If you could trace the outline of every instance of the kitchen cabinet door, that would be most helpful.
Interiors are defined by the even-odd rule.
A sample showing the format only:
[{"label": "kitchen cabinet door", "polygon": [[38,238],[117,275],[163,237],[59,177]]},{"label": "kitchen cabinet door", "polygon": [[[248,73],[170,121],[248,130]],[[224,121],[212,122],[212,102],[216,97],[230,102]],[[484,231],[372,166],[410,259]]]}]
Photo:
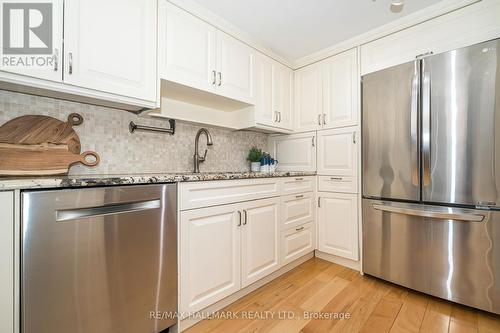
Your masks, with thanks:
[{"label": "kitchen cabinet door", "polygon": [[355,48],[327,59],[321,63],[323,78],[323,129],[357,125],[358,117],[358,90],[359,80],[357,62],[357,53]]},{"label": "kitchen cabinet door", "polygon": [[241,260],[240,223],[238,210],[239,204],[234,204],[180,212],[180,231],[180,293],[181,311],[188,312],[200,310],[239,290],[241,286]]},{"label": "kitchen cabinet door", "polygon": [[250,47],[227,34],[221,31],[217,31],[216,35],[217,45],[217,77],[216,90],[218,94],[233,99],[245,102],[250,104],[254,104],[253,78],[253,64],[254,52]]},{"label": "kitchen cabinet door", "polygon": [[321,175],[344,176],[357,176],[358,167],[357,136],[357,127],[348,127],[346,128],[318,131],[318,174]]},{"label": "kitchen cabinet door", "polygon": [[292,130],[293,126],[292,92],[293,86],[293,71],[285,66],[275,61],[272,70],[272,97],[273,109],[277,114],[277,126],[281,128]]},{"label": "kitchen cabinet door", "polygon": [[295,120],[295,129],[298,131],[307,131],[319,129],[322,127],[322,81],[319,64],[313,64],[295,71]]},{"label": "kitchen cabinet door", "polygon": [[0,293],[2,296],[0,299],[0,332],[10,333],[14,333],[14,258],[14,192],[0,192]]},{"label": "kitchen cabinet door", "polygon": [[216,71],[216,40],[215,42],[216,30],[214,27],[168,2],[164,0],[159,2],[159,56],[160,76],[164,79],[201,90],[214,92],[215,89]]},{"label": "kitchen cabinet door", "polygon": [[316,171],[316,132],[308,132],[304,133],[288,135],[273,136],[269,137],[268,142],[269,149],[271,153],[278,161],[278,170],[283,171]]},{"label": "kitchen cabinet door", "polygon": [[254,86],[255,92],[255,102],[256,122],[265,125],[275,127],[277,120],[277,116],[273,106],[273,60],[266,56],[258,52],[255,56],[254,68],[255,74]]},{"label": "kitchen cabinet door", "polygon": [[245,287],[266,276],[273,272],[279,268],[279,234],[280,212],[280,198],[271,198],[241,204],[243,216],[242,231],[242,287]]},{"label": "kitchen cabinet door", "polygon": [[[63,56],[63,0],[30,0],[29,3],[37,4],[40,3],[48,3],[52,5],[52,48],[49,54],[39,56],[46,59],[51,57],[52,66],[37,67],[29,66],[6,66],[0,65],[0,70],[7,72],[24,75],[29,77],[47,80],[57,82],[62,82],[63,76],[62,62]],[[24,33],[24,29],[11,29],[11,47],[28,47],[24,43],[25,38]],[[14,13],[3,13],[4,6],[0,6],[0,17],[4,17],[4,15],[10,15],[11,19],[14,20]],[[48,41],[38,40],[37,47],[48,47]],[[22,45],[16,45],[15,40],[23,41]],[[30,58],[32,55],[27,53],[26,57]],[[6,57],[9,57],[9,54],[2,54]],[[33,34],[31,38],[38,37]],[[45,16],[42,20],[48,19]],[[17,13],[23,13],[18,10]],[[29,46],[32,47],[31,43]]]},{"label": "kitchen cabinet door", "polygon": [[157,6],[155,0],[65,0],[64,18],[64,83],[76,86],[149,101],[156,101],[157,43],[156,33],[157,29]]},{"label": "kitchen cabinet door", "polygon": [[319,204],[318,213],[318,222],[319,232],[318,249],[323,252],[353,260],[358,260],[358,203],[357,194],[328,193],[322,192],[318,192],[318,199]]}]

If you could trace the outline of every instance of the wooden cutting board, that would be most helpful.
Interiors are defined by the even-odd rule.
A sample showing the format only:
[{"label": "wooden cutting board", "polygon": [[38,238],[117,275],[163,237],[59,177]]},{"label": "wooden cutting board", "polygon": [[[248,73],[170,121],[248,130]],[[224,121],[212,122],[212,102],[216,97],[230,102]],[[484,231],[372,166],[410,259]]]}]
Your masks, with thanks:
[{"label": "wooden cutting board", "polygon": [[75,154],[71,152],[66,144],[49,144],[51,143],[29,145],[25,144],[18,144],[0,143],[0,175],[20,176],[37,175],[58,175],[68,173],[69,169],[73,165],[79,163],[89,167],[96,166],[101,159],[97,153],[88,151],[81,154]]},{"label": "wooden cutting board", "polygon": [[73,127],[83,123],[83,117],[77,113],[73,113],[68,116],[67,123],[49,116],[32,115],[17,117],[0,126],[0,143],[19,144],[35,145],[44,143],[59,144],[64,144],[68,146],[69,151],[75,154],[79,154],[81,150],[81,146],[79,138]]}]

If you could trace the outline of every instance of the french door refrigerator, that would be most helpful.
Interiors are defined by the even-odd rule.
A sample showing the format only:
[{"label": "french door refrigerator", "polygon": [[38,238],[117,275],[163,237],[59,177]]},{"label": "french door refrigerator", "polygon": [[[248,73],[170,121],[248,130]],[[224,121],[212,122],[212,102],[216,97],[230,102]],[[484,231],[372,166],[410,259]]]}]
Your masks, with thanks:
[{"label": "french door refrigerator", "polygon": [[499,314],[500,310],[500,39],[432,56],[362,76],[363,191],[363,272],[432,295]]}]

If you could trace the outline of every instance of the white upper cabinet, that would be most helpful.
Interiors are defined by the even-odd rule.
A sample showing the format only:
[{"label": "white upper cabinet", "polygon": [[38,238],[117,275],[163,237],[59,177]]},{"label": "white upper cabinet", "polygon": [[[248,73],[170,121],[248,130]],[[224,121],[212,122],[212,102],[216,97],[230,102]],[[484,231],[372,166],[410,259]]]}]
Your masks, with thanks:
[{"label": "white upper cabinet", "polygon": [[255,62],[255,94],[256,96],[255,101],[256,123],[271,127],[278,128],[290,131],[293,129],[293,75],[293,71],[287,67],[256,51]]},{"label": "white upper cabinet", "polygon": [[358,171],[358,149],[357,151],[358,140],[357,127],[344,128],[318,131],[318,174],[323,175],[356,176]]},{"label": "white upper cabinet", "polygon": [[215,71],[216,44],[215,40],[216,30],[214,27],[166,1],[159,1],[159,21],[160,37],[159,46],[161,49],[159,53],[160,57],[159,64],[160,76],[165,79],[181,84],[190,86],[194,88],[206,91],[215,91],[216,69]]},{"label": "white upper cabinet", "polygon": [[293,126],[293,106],[292,104],[293,100],[292,96],[293,84],[293,71],[275,61],[272,68],[272,99],[273,109],[276,114],[277,122],[277,127],[279,127],[292,130]]},{"label": "white upper cabinet", "polygon": [[295,72],[295,116],[296,122],[295,129],[298,131],[303,131],[314,130],[321,128],[322,102],[322,83],[320,67],[318,64],[314,64],[300,69]]},{"label": "white upper cabinet", "polygon": [[[180,84],[186,87],[197,89],[248,104],[255,104],[254,79],[254,51],[250,47],[193,15],[164,0],[159,4],[159,59],[160,77],[174,83]],[[191,94],[197,96],[193,91],[186,91],[178,93],[174,99]]]},{"label": "white upper cabinet", "polygon": [[355,125],[358,121],[358,82],[357,53],[356,49],[352,49],[324,60],[297,70],[295,74],[295,110],[296,118],[295,127],[297,131],[315,130]]},{"label": "white upper cabinet", "polygon": [[283,171],[316,171],[316,132],[307,132],[298,134],[274,136],[269,137],[268,142],[268,147],[271,153],[278,161],[278,170]]},{"label": "white upper cabinet", "polygon": [[73,85],[119,95],[150,101],[156,101],[156,54],[157,8],[155,0],[65,0],[64,37],[64,82]]},{"label": "white upper cabinet", "polygon": [[274,126],[277,122],[277,116],[273,106],[273,64],[272,59],[260,53],[256,52],[254,65],[255,79],[255,113],[256,122],[268,126]]},{"label": "white upper cabinet", "polygon": [[254,104],[253,79],[253,51],[250,47],[236,39],[221,31],[217,31],[217,81],[216,85],[217,93],[226,97],[246,102],[250,104]]},{"label": "white upper cabinet", "polygon": [[356,125],[358,120],[358,90],[359,80],[357,64],[357,53],[355,48],[328,59],[322,64],[323,80],[323,128],[332,128]]},{"label": "white upper cabinet", "polygon": [[318,224],[318,249],[323,252],[353,260],[359,260],[358,239],[358,217],[357,194],[327,193],[319,193]]},{"label": "white upper cabinet", "polygon": [[[63,75],[62,63],[63,55],[63,12],[64,4],[63,0],[40,0],[32,1],[30,0],[29,3],[36,3],[40,2],[47,3],[51,3],[53,8],[52,15],[52,53],[45,56],[52,57],[53,65],[48,68],[44,67],[40,68],[29,66],[0,66],[0,70],[7,72],[24,75],[29,77],[47,80],[62,83]],[[24,37],[19,34],[24,33],[24,29],[17,29],[10,32],[15,36],[11,36],[11,39],[24,40]],[[0,6],[0,17],[4,17],[3,6]],[[6,16],[9,13],[5,13]]]},{"label": "white upper cabinet", "polygon": [[241,205],[243,217],[241,238],[242,250],[242,287],[245,287],[262,278],[268,275],[279,268],[279,235],[280,213],[280,198],[271,198],[245,203]]},{"label": "white upper cabinet", "polygon": [[436,54],[500,37],[500,26],[499,22],[500,2],[496,0],[482,0],[460,9],[413,26],[365,44],[361,46],[361,71],[362,75],[379,70],[414,60],[416,56],[430,52]]}]

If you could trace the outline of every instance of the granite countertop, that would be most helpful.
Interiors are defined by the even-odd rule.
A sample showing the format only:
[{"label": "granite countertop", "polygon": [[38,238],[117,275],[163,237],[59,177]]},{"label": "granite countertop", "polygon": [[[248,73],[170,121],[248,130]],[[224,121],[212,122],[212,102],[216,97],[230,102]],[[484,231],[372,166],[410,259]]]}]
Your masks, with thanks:
[{"label": "granite countertop", "polygon": [[301,172],[281,172],[265,173],[235,172],[205,173],[194,174],[190,173],[143,174],[119,175],[96,175],[74,176],[61,176],[30,178],[0,178],[0,191],[20,189],[64,188],[70,188],[100,186],[126,185],[133,184],[172,183],[173,182],[188,182],[218,180],[246,179],[263,178],[288,177],[315,176],[316,172]]}]

